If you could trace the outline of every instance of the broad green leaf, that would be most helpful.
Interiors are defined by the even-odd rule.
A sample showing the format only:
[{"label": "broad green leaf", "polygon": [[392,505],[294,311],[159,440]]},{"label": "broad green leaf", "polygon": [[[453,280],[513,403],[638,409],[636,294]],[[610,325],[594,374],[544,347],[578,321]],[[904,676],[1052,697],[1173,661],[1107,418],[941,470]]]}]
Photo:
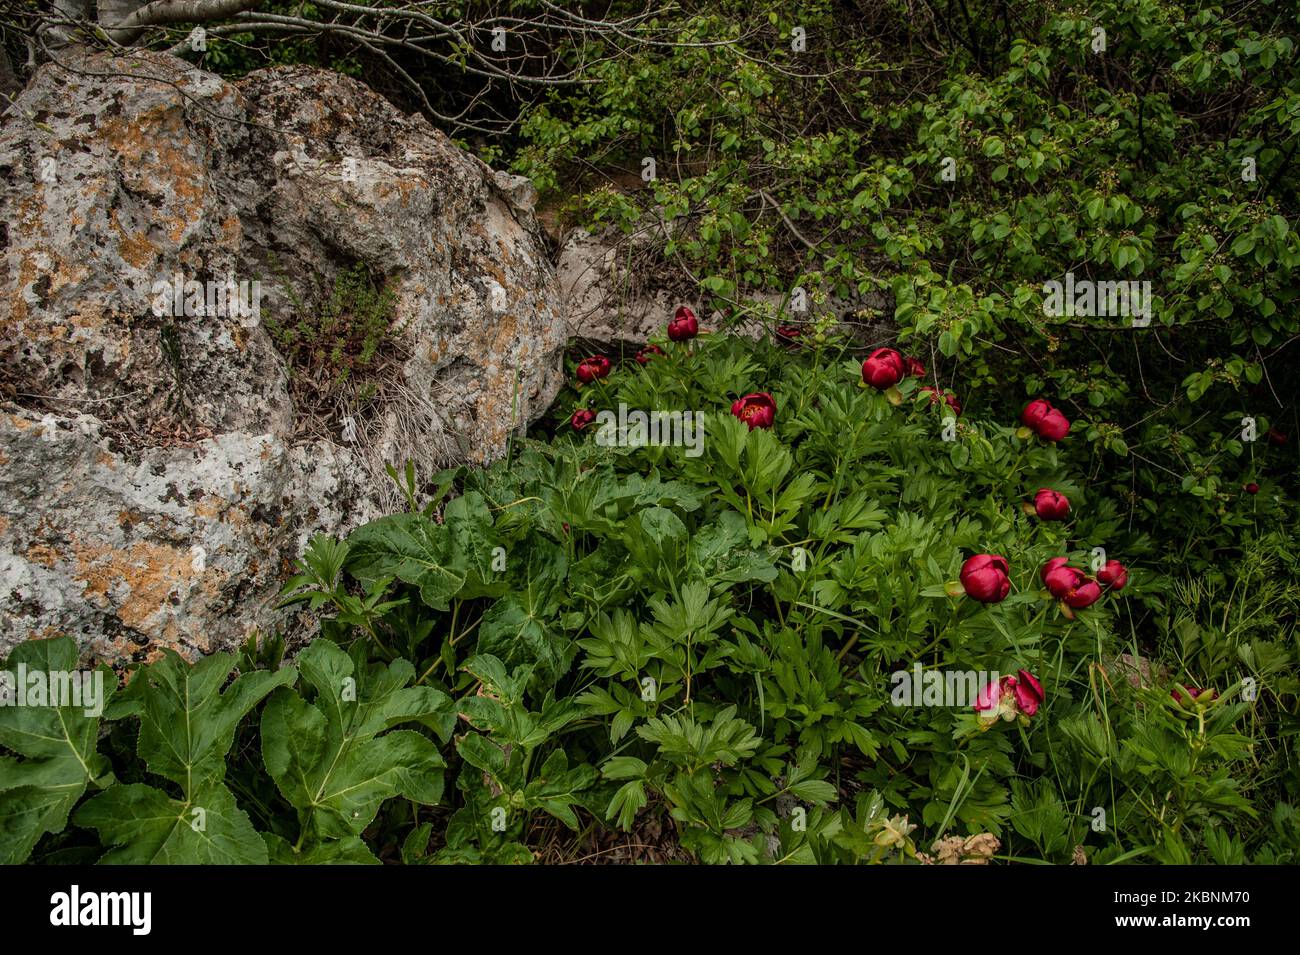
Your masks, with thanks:
[{"label": "broad green leaf", "polygon": [[434,804],[442,797],[444,761],[433,742],[415,730],[389,730],[400,723],[436,721],[449,703],[444,693],[427,687],[407,687],[415,673],[408,662],[400,660],[388,666],[375,665],[356,672],[354,660],[328,640],[316,640],[298,658],[304,682],[316,691],[311,702],[286,687],[273,695],[264,710],[261,723],[263,760],[279,791],[299,810],[300,824],[316,842],[358,836],[373,821],[383,801],[399,794],[422,804]]},{"label": "broad green leaf", "polygon": [[382,518],[355,530],[349,537],[348,570],[362,581],[394,577],[418,587],[422,602],[435,610],[447,610],[451,598],[460,592],[470,575],[469,562],[457,543],[456,533],[420,513],[403,513]]},{"label": "broad green leaf", "polygon": [[479,627],[477,648],[480,653],[494,655],[506,664],[535,663],[553,677],[558,677],[567,667],[570,639],[555,627],[568,561],[562,548],[545,538],[539,537],[533,540],[522,554],[521,568],[511,574],[512,588],[509,594],[494,603],[484,614]]},{"label": "broad green leaf", "polygon": [[111,849],[99,860],[105,864],[211,864],[232,865],[265,864],[268,860],[266,845],[242,810],[238,808],[233,795],[223,784],[215,783],[199,788],[190,800],[177,801],[158,789],[142,784],[120,784],[87,801],[74,815],[76,825],[98,830],[102,842]]},{"label": "broad green leaf", "polygon": [[[0,745],[24,758],[0,758],[0,864],[16,864],[25,861],[43,834],[63,830],[73,807],[91,784],[103,787],[113,783],[108,760],[97,752],[100,717],[86,714],[106,707],[117,688],[117,676],[105,666],[94,672],[87,688],[96,696],[96,681],[103,690],[100,700],[81,699],[83,706],[0,705]],[[20,664],[28,678],[39,673],[46,682],[76,673],[79,652],[71,637],[29,641],[15,647],[4,668],[11,674],[4,686],[14,694],[23,689],[16,684]]]},{"label": "broad green leaf", "polygon": [[313,845],[297,850],[287,840],[272,834],[263,834],[269,855],[269,863],[275,865],[376,865],[381,864],[360,837],[350,837]]},{"label": "broad green leaf", "polygon": [[150,771],[179,785],[188,794],[209,782],[220,781],[225,776],[227,752],[231,749],[238,723],[275,688],[292,684],[298,675],[294,669],[258,670],[241,675],[223,692],[221,688],[230,675],[234,662],[233,654],[217,653],[191,665],[172,650],[166,650],[163,657],[138,673],[122,696],[121,712],[140,716],[138,752]]}]

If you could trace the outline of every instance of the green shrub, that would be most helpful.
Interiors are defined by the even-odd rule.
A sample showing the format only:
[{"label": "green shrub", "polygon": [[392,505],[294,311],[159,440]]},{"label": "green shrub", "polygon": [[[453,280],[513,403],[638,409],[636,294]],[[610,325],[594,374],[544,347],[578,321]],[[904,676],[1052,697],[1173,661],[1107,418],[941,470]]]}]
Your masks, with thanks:
[{"label": "green shrub", "polygon": [[[344,541],[315,538],[285,599],[324,614],[323,634],[285,668],[274,645],[237,662],[220,654],[187,668],[171,655],[141,670],[104,711],[112,729],[96,748],[97,725],[67,713],[68,740],[30,746],[23,720],[55,721],[61,711],[0,707],[0,744],[13,750],[0,800],[8,859],[56,860],[107,851],[105,861],[294,861],[519,862],[576,855],[592,833],[669,823],[684,855],[705,862],[900,862],[924,852],[1060,862],[1294,861],[1298,844],[1294,739],[1297,675],[1293,622],[1300,599],[1291,500],[1241,495],[1219,537],[1217,563],[1236,575],[1201,574],[1128,522],[1119,504],[1080,473],[1080,434],[1050,444],[1018,427],[1018,404],[955,418],[908,377],[886,394],[866,387],[842,340],[792,349],[706,334],[562,395],[554,425],[487,470],[440,474],[431,499],[412,471],[398,476],[410,508],[357,529]],[[1032,672],[1042,685],[1042,705],[1012,721],[983,721],[972,706],[897,699],[898,673]],[[564,421],[574,407],[628,408],[706,413],[702,454],[690,446],[616,446],[598,438],[603,418],[576,432]],[[1128,585],[1068,614],[1043,589],[1040,567],[1057,555],[1090,569],[1098,548],[1129,566]],[[951,593],[966,557],[999,553],[1009,561],[1010,595],[991,605]],[[770,392],[776,424],[750,431],[729,409],[739,395]],[[1023,508],[1041,486],[1068,495],[1067,520],[1040,521]],[[21,645],[13,661],[75,658],[69,640]],[[204,808],[208,839],[180,823]],[[168,807],[172,823],[135,825]]]}]

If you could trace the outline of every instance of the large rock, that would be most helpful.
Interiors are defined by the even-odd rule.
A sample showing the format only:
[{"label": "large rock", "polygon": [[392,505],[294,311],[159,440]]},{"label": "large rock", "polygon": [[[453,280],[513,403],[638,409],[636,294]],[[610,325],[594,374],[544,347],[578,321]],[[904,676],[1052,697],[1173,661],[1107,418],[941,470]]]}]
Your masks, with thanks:
[{"label": "large rock", "polygon": [[[408,117],[352,79],[303,67],[261,71],[233,84],[162,54],[135,53],[123,59],[96,53],[42,68],[5,114],[0,133],[0,498],[0,656],[21,639],[70,632],[94,658],[145,657],[168,645],[192,654],[231,647],[255,628],[293,630],[294,623],[272,609],[277,587],[313,532],[341,533],[394,503],[381,465],[413,458],[423,473],[454,462],[489,462],[550,403],[560,385],[563,336],[556,283],[531,213],[535,195],[526,180],[494,172],[418,117]],[[314,330],[339,277],[355,270],[392,293],[392,332],[373,367],[383,371],[355,403],[321,409],[300,369],[291,387],[283,329]],[[217,300],[207,314],[177,314],[155,284],[173,279],[262,283],[257,308],[243,313]]]},{"label": "large rock", "polygon": [[209,439],[144,449],[137,459],[117,453],[105,424],[92,416],[65,418],[12,409],[0,410],[0,467],[4,468],[4,500],[0,504],[0,589],[6,646],[25,638],[73,634],[93,659],[147,659],[165,645],[188,654],[228,648],[256,624],[270,629],[277,622],[266,600],[302,549],[308,532],[342,527],[356,511],[358,489],[348,476],[356,458],[324,441],[295,445],[269,433],[228,432]]}]

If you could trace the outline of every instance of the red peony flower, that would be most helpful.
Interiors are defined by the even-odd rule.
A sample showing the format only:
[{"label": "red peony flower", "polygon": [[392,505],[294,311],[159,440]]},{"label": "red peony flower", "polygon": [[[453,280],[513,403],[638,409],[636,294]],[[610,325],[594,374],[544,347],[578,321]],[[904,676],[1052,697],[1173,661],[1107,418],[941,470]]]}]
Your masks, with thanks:
[{"label": "red peony flower", "polygon": [[1043,521],[1056,521],[1065,519],[1070,509],[1069,499],[1064,495],[1051,489],[1042,488],[1035,494],[1034,508],[1037,515]]},{"label": "red peony flower", "polygon": [[1046,587],[1054,596],[1061,597],[1078,583],[1084,575],[1079,569],[1068,566],[1068,558],[1058,557],[1049,560],[1040,570],[1040,575]]},{"label": "red peony flower", "polygon": [[667,330],[668,337],[674,341],[684,341],[696,337],[699,331],[698,321],[693,311],[688,306],[681,306],[677,310],[673,319],[668,323]]},{"label": "red peony flower", "polygon": [[1096,602],[1102,595],[1101,587],[1081,570],[1068,565],[1067,558],[1054,558],[1045,564],[1041,571],[1042,578],[1049,592],[1072,609],[1083,609]]},{"label": "red peony flower", "polygon": [[1075,609],[1083,609],[1091,605],[1102,597],[1102,589],[1096,581],[1086,579],[1063,597],[1064,601],[1068,607]]},{"label": "red peony flower", "polygon": [[931,405],[937,404],[941,398],[946,402],[956,416],[960,416],[962,412],[962,407],[957,397],[950,392],[940,392],[932,386],[924,386],[918,390],[918,394],[929,394]]},{"label": "red peony flower", "polygon": [[640,349],[635,356],[637,363],[644,366],[657,356],[662,356],[665,354],[662,349],[657,346],[652,344]]},{"label": "red peony flower", "polygon": [[594,356],[583,360],[577,367],[576,374],[579,381],[583,383],[589,383],[595,380],[607,377],[611,369],[611,365],[608,359],[603,356]]},{"label": "red peony flower", "polygon": [[1045,440],[1054,442],[1063,439],[1069,432],[1070,422],[1063,414],[1044,399],[1034,399],[1023,409],[1020,419],[1023,425]]},{"label": "red peony flower", "polygon": [[1070,421],[1057,409],[1052,409],[1043,416],[1036,430],[1039,437],[1045,440],[1053,442],[1059,441],[1066,437],[1070,428]]},{"label": "red peony flower", "polygon": [[1028,671],[1021,668],[1016,676],[1007,675],[988,683],[980,692],[974,707],[986,729],[1000,718],[1010,721],[1020,717],[1025,721],[1036,714],[1045,698],[1040,682]]},{"label": "red peony flower", "polygon": [[1003,556],[991,554],[978,554],[965,561],[960,572],[960,582],[966,594],[976,600],[985,603],[996,603],[1004,600],[1010,591],[1009,564]]},{"label": "red peony flower", "polygon": [[990,712],[998,710],[1002,695],[1004,681],[1013,678],[1005,677],[999,680],[992,680],[980,690],[973,708],[978,712]]},{"label": "red peony flower", "polygon": [[910,377],[923,378],[926,372],[924,364],[916,358],[911,356],[903,357],[904,371],[905,377]]},{"label": "red peony flower", "polygon": [[1259,490],[1259,485],[1254,482],[1243,484],[1243,489],[1248,493],[1252,495],[1257,494]]},{"label": "red peony flower", "polygon": [[575,411],[571,418],[571,425],[576,430],[581,430],[596,419],[596,413],[589,409],[583,408]]},{"label": "red peony flower", "polygon": [[1051,405],[1043,399],[1034,399],[1023,409],[1020,419],[1022,424],[1032,430],[1036,430],[1044,415],[1053,410]]},{"label": "red peony flower", "polygon": [[894,386],[904,377],[904,364],[901,355],[893,349],[882,348],[876,350],[863,362],[862,371],[864,381],[872,387],[882,391]]},{"label": "red peony flower", "polygon": [[1096,575],[1096,580],[1110,590],[1121,590],[1126,586],[1128,575],[1127,569],[1119,560],[1109,560]]},{"label": "red peony flower", "polygon": [[1040,682],[1028,671],[1021,668],[1018,672],[1018,679],[1014,686],[1014,691],[1018,708],[1026,716],[1031,717],[1035,715],[1039,707],[1046,699]]},{"label": "red peony flower", "polygon": [[757,428],[769,428],[773,427],[776,410],[776,404],[769,393],[753,393],[744,396],[733,403],[731,411],[734,416],[746,423],[751,431]]}]

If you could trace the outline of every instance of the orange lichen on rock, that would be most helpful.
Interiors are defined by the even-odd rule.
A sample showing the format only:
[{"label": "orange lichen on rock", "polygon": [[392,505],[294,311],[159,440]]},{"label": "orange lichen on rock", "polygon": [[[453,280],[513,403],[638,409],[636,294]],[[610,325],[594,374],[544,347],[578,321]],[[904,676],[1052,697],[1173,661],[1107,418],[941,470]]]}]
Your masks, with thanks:
[{"label": "orange lichen on rock", "polygon": [[26,560],[52,570],[60,559],[61,555],[51,546],[45,543],[36,543],[28,548],[23,555]]},{"label": "orange lichen on rock", "polygon": [[[138,542],[125,549],[118,549],[95,542],[78,542],[73,548],[76,565],[73,575],[84,583],[84,593],[89,601],[107,610],[110,602],[116,603],[115,612],[123,624],[141,632],[151,632],[159,622],[157,618],[169,605],[171,597],[193,585],[201,574],[194,569],[191,551],[145,542]],[[124,596],[118,603],[117,594],[123,592]]]},{"label": "orange lichen on rock", "polygon": [[112,228],[120,235],[119,252],[123,260],[135,268],[144,269],[157,257],[159,251],[155,245],[149,241],[145,234],[130,234],[120,223],[117,210],[112,210],[110,217]]}]

